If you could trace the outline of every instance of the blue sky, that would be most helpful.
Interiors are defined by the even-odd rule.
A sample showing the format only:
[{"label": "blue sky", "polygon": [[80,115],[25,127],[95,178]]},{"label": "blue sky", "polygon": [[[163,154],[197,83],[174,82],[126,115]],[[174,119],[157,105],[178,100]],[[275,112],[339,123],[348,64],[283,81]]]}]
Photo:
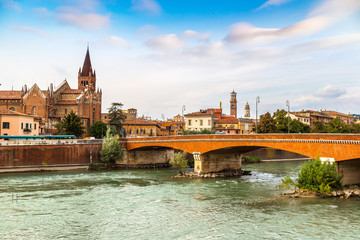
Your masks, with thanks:
[{"label": "blue sky", "polygon": [[125,108],[136,107],[140,114],[160,119],[163,113],[167,119],[181,112],[181,106],[186,104],[186,112],[197,111],[201,108],[216,107],[222,102],[226,114],[229,110],[229,96],[232,89],[238,93],[238,115],[242,117],[245,104],[249,102],[253,118],[256,95],[261,97],[259,112],[274,111],[279,108],[285,108],[286,99],[290,101],[291,110],[312,109],[330,109],[345,112],[359,113],[360,91],[360,0],[254,0],[250,1],[238,0],[166,0],[110,0],[106,1],[86,0],[23,1],[0,0],[0,63],[2,67],[0,73],[1,89],[19,89],[25,84],[31,86],[36,82],[44,90],[51,83],[60,84],[65,78],[74,89],[77,83],[77,70],[82,66],[88,42],[93,66],[97,71],[98,85],[103,91],[103,113],[111,102],[123,102]]}]

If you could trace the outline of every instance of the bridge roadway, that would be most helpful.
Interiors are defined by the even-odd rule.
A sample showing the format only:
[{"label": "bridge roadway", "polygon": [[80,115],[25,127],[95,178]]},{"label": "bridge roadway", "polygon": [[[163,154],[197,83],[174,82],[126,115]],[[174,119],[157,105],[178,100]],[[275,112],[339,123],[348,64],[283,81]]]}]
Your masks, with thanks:
[{"label": "bridge roadway", "polygon": [[[314,159],[318,156],[332,158],[337,162],[345,162],[350,161],[346,164],[342,164],[348,168],[355,168],[359,173],[359,183],[360,181],[360,135],[352,134],[249,134],[247,135],[195,135],[156,137],[124,138],[120,139],[128,151],[164,149],[175,149],[189,152],[194,154],[194,158],[200,160],[195,162],[195,171],[199,170],[205,172],[220,170],[224,168],[241,168],[241,164],[235,164],[239,159],[239,155],[254,150],[261,148],[274,148],[297,153]],[[234,164],[228,165],[220,164],[220,156],[223,156],[222,162],[227,159]],[[215,162],[206,166],[207,162]],[[224,156],[227,154],[234,154],[230,156]],[[342,169],[342,173],[348,170]]]}]

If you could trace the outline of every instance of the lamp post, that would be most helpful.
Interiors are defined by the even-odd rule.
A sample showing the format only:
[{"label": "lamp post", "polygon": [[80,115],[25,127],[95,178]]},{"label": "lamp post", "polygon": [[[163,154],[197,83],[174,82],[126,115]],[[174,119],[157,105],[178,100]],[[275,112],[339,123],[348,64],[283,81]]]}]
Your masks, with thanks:
[{"label": "lamp post", "polygon": [[289,125],[290,121],[289,123],[290,114],[289,116],[290,109],[290,105],[289,100],[286,100],[286,105],[288,108],[287,121],[288,119],[288,135],[290,132]]},{"label": "lamp post", "polygon": [[256,98],[256,123],[255,121],[256,129],[256,134],[257,132],[257,127],[258,113],[258,103],[260,103],[260,98],[258,95]]}]

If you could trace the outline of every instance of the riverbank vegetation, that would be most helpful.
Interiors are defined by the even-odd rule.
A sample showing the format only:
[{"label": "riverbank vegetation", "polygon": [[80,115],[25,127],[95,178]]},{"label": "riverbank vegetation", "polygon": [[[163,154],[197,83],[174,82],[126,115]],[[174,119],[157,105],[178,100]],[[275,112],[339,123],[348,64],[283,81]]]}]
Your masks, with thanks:
[{"label": "riverbank vegetation", "polygon": [[123,146],[119,143],[119,136],[117,135],[113,135],[112,136],[110,127],[109,126],[106,133],[106,137],[104,138],[102,148],[100,152],[101,157],[101,161],[107,166],[105,167],[115,167],[116,163],[117,160],[121,160],[123,158],[124,154],[124,150]]},{"label": "riverbank vegetation", "polygon": [[241,160],[242,160],[242,163],[257,163],[261,162],[261,158],[256,156],[243,156]]},{"label": "riverbank vegetation", "polygon": [[75,135],[76,137],[80,137],[85,133],[82,121],[80,117],[75,113],[71,110],[71,112],[67,115],[64,118],[60,123],[54,124],[58,134]]},{"label": "riverbank vegetation", "polygon": [[188,168],[188,162],[186,158],[187,156],[187,152],[185,151],[181,151],[183,152],[178,152],[174,154],[174,157],[170,160],[170,164],[175,168],[176,168],[181,176],[185,174],[186,168]]},{"label": "riverbank vegetation", "polygon": [[286,178],[281,179],[282,183],[277,186],[279,189],[288,190],[294,190],[295,193],[300,192],[304,192],[304,190],[309,192],[313,192],[314,194],[329,195],[334,191],[342,189],[341,181],[342,177],[337,174],[336,168],[335,164],[332,164],[328,162],[321,162],[318,158],[314,160],[310,160],[303,165],[296,179],[294,180],[289,176],[284,177]]}]

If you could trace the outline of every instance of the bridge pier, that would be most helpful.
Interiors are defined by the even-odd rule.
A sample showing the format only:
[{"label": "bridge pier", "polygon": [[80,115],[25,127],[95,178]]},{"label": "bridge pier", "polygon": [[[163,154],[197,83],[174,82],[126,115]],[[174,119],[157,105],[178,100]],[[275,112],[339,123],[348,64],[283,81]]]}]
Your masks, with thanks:
[{"label": "bridge pier", "polygon": [[152,166],[155,164],[164,164],[164,165],[169,163],[170,159],[172,159],[174,155],[174,149],[136,149],[138,150],[133,150],[125,151],[123,160],[118,160],[117,163],[119,165],[126,165],[132,167],[150,165],[148,166]]},{"label": "bridge pier", "polygon": [[194,172],[199,173],[205,174],[206,173],[213,173],[220,172],[225,170],[234,171],[240,171],[241,169],[241,154],[235,153],[210,153],[200,154],[199,152],[195,152],[193,153],[194,159]]},{"label": "bridge pier", "polygon": [[342,182],[343,185],[359,185],[360,183],[360,159],[355,159],[353,160],[349,160],[336,162],[337,164],[337,169],[339,174],[342,175],[343,175]]}]

